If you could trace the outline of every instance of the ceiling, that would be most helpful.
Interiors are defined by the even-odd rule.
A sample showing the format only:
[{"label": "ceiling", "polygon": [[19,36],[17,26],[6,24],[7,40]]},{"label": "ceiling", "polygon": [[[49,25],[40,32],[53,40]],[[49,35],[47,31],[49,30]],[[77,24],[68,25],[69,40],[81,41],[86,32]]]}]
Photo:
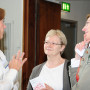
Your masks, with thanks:
[{"label": "ceiling", "polygon": [[66,1],[64,2],[73,1],[90,1],[90,0],[44,0],[47,1],[55,3],[60,3]]}]

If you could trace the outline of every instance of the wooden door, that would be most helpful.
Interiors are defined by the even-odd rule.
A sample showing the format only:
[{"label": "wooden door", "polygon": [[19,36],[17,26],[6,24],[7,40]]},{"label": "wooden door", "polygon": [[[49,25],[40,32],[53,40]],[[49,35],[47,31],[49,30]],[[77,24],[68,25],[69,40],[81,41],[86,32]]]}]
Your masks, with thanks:
[{"label": "wooden door", "polygon": [[25,0],[24,3],[24,43],[23,50],[26,54],[25,55],[28,59],[28,60],[25,64],[22,71],[22,90],[26,90],[26,88],[29,78],[30,75],[33,67],[45,61],[46,61],[46,57],[43,50],[44,40],[45,36],[48,30],[49,31],[51,29],[60,29],[61,13],[61,8],[60,4],[57,4],[49,2],[42,0]]}]

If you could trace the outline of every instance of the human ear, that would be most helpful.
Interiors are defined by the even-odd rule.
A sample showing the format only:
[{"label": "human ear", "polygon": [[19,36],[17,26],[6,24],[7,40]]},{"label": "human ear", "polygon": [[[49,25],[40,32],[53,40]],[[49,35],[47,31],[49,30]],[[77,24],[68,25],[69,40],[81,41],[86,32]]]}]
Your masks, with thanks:
[{"label": "human ear", "polygon": [[61,49],[60,51],[63,52],[65,48],[65,45],[63,45],[62,44]]}]

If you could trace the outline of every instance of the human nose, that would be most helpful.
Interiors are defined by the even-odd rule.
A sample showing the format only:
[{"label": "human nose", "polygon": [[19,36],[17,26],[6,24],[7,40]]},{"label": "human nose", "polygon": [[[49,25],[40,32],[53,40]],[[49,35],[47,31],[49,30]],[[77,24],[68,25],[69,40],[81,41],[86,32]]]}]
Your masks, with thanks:
[{"label": "human nose", "polygon": [[82,30],[82,31],[86,31],[86,25],[85,25]]},{"label": "human nose", "polygon": [[49,47],[55,46],[53,44],[49,42],[47,45]]},{"label": "human nose", "polygon": [[48,45],[52,45],[52,43],[48,42]]}]

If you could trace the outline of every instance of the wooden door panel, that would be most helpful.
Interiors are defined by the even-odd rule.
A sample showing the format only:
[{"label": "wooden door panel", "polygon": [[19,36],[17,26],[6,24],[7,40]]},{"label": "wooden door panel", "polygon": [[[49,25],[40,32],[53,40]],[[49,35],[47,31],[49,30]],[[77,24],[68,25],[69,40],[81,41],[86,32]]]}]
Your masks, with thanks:
[{"label": "wooden door panel", "polygon": [[37,65],[45,61],[46,59],[46,55],[45,57],[44,51],[43,49],[45,36],[47,32],[51,29],[60,29],[61,13],[61,5],[59,4],[57,4],[49,2],[42,0],[24,0],[24,25],[23,23],[24,27],[24,34],[23,32],[24,38],[23,50],[25,53],[25,57],[29,58],[28,59],[24,66],[22,70],[22,90],[26,90],[27,85],[29,78],[30,75],[32,71],[32,68]]},{"label": "wooden door panel", "polygon": [[40,0],[38,3],[38,5],[37,9],[38,7],[37,11],[38,9],[37,13],[38,11],[37,17],[38,15],[37,19],[38,17],[37,21],[38,25],[37,27],[37,31],[39,34],[37,36],[37,43],[38,41],[37,46],[38,50],[37,51],[37,58],[36,62],[37,60],[36,64],[39,64],[45,61],[46,59],[43,48],[44,44],[44,41],[46,33],[51,29],[60,29],[60,21],[61,13],[60,15],[61,11],[61,7],[60,4],[57,4],[53,3]]}]

